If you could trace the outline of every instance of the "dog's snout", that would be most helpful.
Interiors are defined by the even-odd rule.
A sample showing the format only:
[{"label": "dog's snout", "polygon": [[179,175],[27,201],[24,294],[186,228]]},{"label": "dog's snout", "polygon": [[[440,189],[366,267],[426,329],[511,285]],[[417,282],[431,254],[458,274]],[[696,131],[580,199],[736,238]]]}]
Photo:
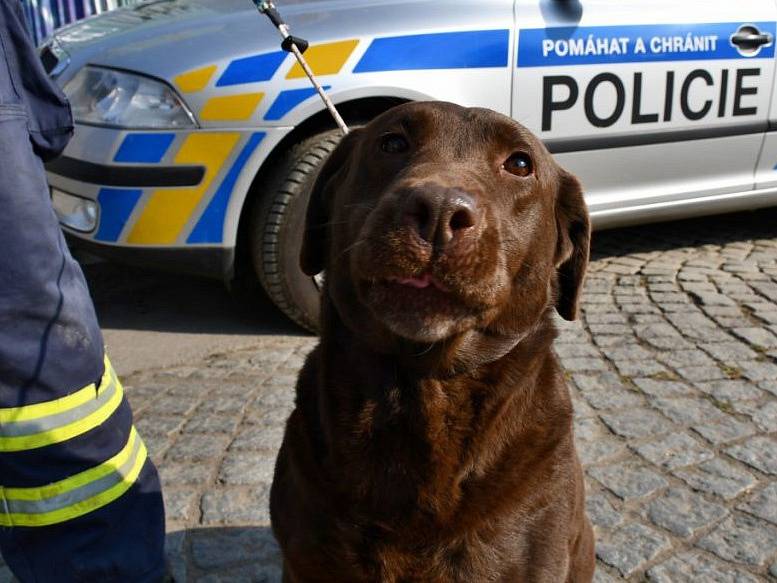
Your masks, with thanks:
[{"label": "dog's snout", "polygon": [[421,238],[436,246],[441,247],[446,245],[454,239],[468,233],[478,224],[479,216],[479,211],[476,198],[462,189],[445,187],[436,185],[425,184],[410,190],[404,204],[403,221],[413,227]]}]

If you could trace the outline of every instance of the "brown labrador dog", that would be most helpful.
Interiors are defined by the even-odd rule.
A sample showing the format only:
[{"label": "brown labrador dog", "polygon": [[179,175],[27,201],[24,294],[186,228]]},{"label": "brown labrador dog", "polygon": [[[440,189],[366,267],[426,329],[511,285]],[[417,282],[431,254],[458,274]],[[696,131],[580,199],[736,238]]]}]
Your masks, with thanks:
[{"label": "brown labrador dog", "polygon": [[284,556],[284,582],[587,582],[593,578],[594,562],[592,529],[585,513],[583,476],[574,445],[570,396],[551,346],[554,338],[553,310],[570,321],[576,317],[579,292],[589,256],[590,225],[578,180],[560,168],[535,136],[511,119],[489,110],[431,102],[400,105],[346,136],[323,167],[311,194],[301,258],[302,269],[311,276],[325,270],[320,343],[308,358],[298,380],[296,402],[277,461],[271,495],[272,526]]}]

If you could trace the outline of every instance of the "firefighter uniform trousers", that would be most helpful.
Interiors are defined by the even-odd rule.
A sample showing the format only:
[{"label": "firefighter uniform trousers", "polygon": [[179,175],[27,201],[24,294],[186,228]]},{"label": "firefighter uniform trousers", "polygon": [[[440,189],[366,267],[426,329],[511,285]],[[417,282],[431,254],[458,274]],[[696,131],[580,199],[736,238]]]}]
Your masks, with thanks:
[{"label": "firefighter uniform trousers", "polygon": [[73,131],[69,106],[60,92],[47,77],[28,38],[19,0],[0,0],[0,331],[0,549],[7,564],[22,583],[113,582],[158,582],[164,577],[164,512],[158,475],[135,428],[121,385],[108,360],[83,274],[69,253],[51,205],[41,157],[48,158],[59,153]]}]

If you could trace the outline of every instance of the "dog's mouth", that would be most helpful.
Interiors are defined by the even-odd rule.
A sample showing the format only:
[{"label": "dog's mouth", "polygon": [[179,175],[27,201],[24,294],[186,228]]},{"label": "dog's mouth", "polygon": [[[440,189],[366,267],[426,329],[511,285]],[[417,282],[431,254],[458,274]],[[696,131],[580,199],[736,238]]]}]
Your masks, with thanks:
[{"label": "dog's mouth", "polygon": [[436,278],[428,272],[416,277],[389,277],[385,280],[390,284],[396,284],[400,286],[406,286],[417,289],[424,289],[431,286],[444,293],[448,293],[449,289]]},{"label": "dog's mouth", "polygon": [[362,290],[363,296],[374,315],[396,334],[407,339],[420,342],[432,342],[437,341],[469,327],[473,324],[479,311],[465,301],[462,296],[429,272],[420,275],[406,276],[391,276],[374,279],[364,283]]}]

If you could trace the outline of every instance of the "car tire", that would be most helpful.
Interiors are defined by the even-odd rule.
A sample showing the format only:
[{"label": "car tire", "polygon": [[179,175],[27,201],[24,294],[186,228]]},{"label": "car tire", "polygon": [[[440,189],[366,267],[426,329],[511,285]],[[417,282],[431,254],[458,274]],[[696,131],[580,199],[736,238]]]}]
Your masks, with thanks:
[{"label": "car tire", "polygon": [[338,129],[315,135],[299,143],[285,152],[271,173],[264,182],[258,204],[254,206],[250,226],[250,253],[254,270],[262,286],[275,305],[295,322],[312,332],[317,332],[319,326],[321,277],[313,278],[303,273],[300,267],[299,259],[307,205],[314,182],[323,163],[339,143],[341,135]]}]

